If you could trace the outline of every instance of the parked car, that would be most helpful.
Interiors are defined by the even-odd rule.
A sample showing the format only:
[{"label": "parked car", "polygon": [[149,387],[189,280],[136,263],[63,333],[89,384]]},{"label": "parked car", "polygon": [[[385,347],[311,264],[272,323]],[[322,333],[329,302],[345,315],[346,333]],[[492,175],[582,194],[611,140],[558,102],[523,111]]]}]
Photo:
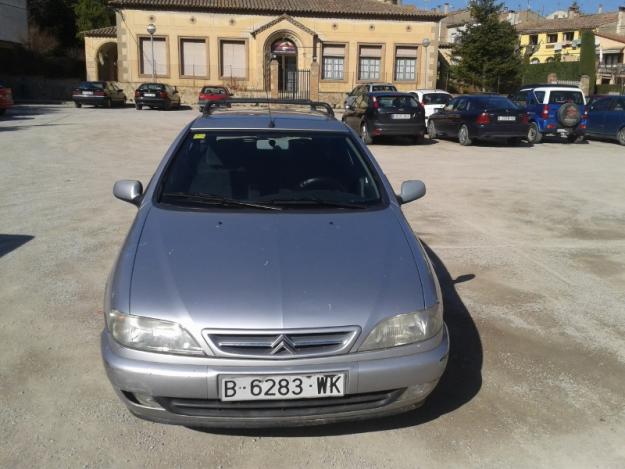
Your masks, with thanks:
[{"label": "parked car", "polygon": [[425,111],[425,122],[427,126],[430,116],[439,109],[442,109],[454,97],[446,91],[442,90],[421,89],[419,90],[410,91],[424,107]]},{"label": "parked car", "polygon": [[377,136],[396,136],[411,137],[416,144],[422,142],[426,128],[425,123],[425,112],[423,107],[414,96],[408,93],[390,92],[373,92],[359,95],[355,101],[343,114],[342,121],[356,132],[366,144],[371,144]]},{"label": "parked car", "polygon": [[87,105],[100,106],[109,108],[115,105],[124,105],[127,99],[125,94],[122,89],[117,86],[114,82],[106,81],[86,81],[81,83],[72,91],[72,100],[74,101],[75,107],[79,108],[83,105]]},{"label": "parked car", "polygon": [[6,111],[8,109],[14,105],[12,94],[12,89],[3,85],[4,84],[0,83],[0,115],[3,115]]},{"label": "parked car", "polygon": [[528,135],[528,114],[507,98],[500,95],[476,94],[474,95],[465,95],[454,98],[443,108],[434,113],[429,119],[428,128],[429,138],[436,138],[442,136],[457,138],[461,145],[470,145],[475,139],[486,140],[504,139],[510,144],[515,145]]},{"label": "parked car", "polygon": [[612,139],[618,141],[621,145],[625,145],[625,96],[607,96],[602,98],[593,99],[589,107],[588,114],[586,134],[589,137]]},{"label": "parked car", "polygon": [[583,92],[578,87],[560,85],[543,84],[539,85],[526,85],[512,97],[516,104],[525,109],[528,114],[530,123],[527,138],[530,143],[540,143],[544,135],[559,135],[567,138],[569,142],[581,142],[584,138],[586,127],[586,102]]},{"label": "parked car", "polygon": [[166,84],[154,83],[142,83],[135,91],[135,108],[140,111],[144,105],[152,109],[157,108],[167,110],[174,108],[180,108],[181,102],[181,98],[177,88]]},{"label": "parked car", "polygon": [[388,83],[374,82],[370,82],[359,85],[352,89],[352,91],[348,93],[343,103],[344,109],[348,109],[354,102],[359,95],[361,95],[379,91],[382,92],[390,92],[397,91],[397,88],[392,84]]},{"label": "parked car", "polygon": [[108,279],[105,296],[105,328],[101,336],[101,351],[108,376],[121,401],[138,417],[163,423],[212,427],[248,427],[317,424],[390,415],[420,406],[438,383],[448,360],[449,338],[443,319],[441,292],[433,267],[399,207],[426,194],[421,181],[405,181],[397,196],[373,156],[352,131],[333,118],[332,108],[323,102],[328,114],[250,108],[243,117],[227,108],[217,108],[188,124],[170,147],[145,191],[139,181],[118,181],[113,195],[138,207],[138,213]]},{"label": "parked car", "polygon": [[198,98],[199,110],[202,113],[204,109],[204,106],[208,103],[223,101],[229,99],[234,96],[229,89],[223,86],[204,86],[201,90]]}]

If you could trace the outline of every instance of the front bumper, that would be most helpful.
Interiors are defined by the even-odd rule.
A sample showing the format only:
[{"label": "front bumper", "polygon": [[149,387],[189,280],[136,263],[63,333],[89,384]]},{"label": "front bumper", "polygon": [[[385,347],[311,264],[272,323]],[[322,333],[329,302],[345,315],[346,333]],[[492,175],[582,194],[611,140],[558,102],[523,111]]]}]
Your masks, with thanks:
[{"label": "front bumper", "polygon": [[135,100],[136,105],[148,106],[160,108],[165,108],[170,104],[170,100],[166,98],[137,97]]},{"label": "front bumper", "polygon": [[411,136],[424,135],[426,131],[425,123],[404,122],[390,123],[373,121],[370,125],[369,133],[373,136]]},{"label": "front bumper", "polygon": [[[169,356],[131,350],[117,344],[106,330],[101,335],[101,350],[106,372],[116,392],[132,413],[141,418],[162,423],[209,427],[248,427],[297,426],[355,420],[391,415],[413,409],[419,406],[435,387],[444,371],[448,359],[449,341],[447,330],[445,326],[437,336],[423,343],[375,352],[354,353],[329,357],[291,360],[243,360],[212,357],[192,358]],[[332,372],[343,371],[347,373],[346,394],[342,401],[332,402],[330,406],[317,399],[306,399],[305,407],[289,407],[292,401],[285,401],[285,406],[275,405],[273,409],[256,409],[245,402],[242,409],[219,401],[218,376],[224,374],[260,375],[264,374]],[[137,393],[155,398],[160,405],[143,405],[134,397]]]},{"label": "front bumper", "polygon": [[526,138],[529,130],[529,124],[505,124],[503,125],[499,125],[477,126],[472,136],[472,137],[480,139],[494,139],[517,138]]},{"label": "front bumper", "polygon": [[91,96],[73,95],[72,98],[73,101],[81,104],[90,105],[101,105],[105,103],[105,100],[109,97],[105,96]]}]

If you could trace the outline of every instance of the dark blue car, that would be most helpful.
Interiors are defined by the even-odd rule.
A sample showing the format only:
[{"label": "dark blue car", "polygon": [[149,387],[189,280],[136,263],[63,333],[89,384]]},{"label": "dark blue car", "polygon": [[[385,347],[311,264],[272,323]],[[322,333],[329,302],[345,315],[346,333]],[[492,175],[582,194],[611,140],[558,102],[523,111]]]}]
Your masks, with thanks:
[{"label": "dark blue car", "polygon": [[579,87],[553,84],[538,84],[536,85],[525,85],[512,98],[516,104],[527,111],[530,124],[527,137],[529,143],[540,143],[544,135],[556,135],[567,138],[569,142],[581,142],[584,138],[586,126],[585,96]]},{"label": "dark blue car", "polygon": [[611,139],[617,140],[621,145],[625,145],[625,96],[607,96],[593,100],[588,113],[587,136],[592,137]]}]

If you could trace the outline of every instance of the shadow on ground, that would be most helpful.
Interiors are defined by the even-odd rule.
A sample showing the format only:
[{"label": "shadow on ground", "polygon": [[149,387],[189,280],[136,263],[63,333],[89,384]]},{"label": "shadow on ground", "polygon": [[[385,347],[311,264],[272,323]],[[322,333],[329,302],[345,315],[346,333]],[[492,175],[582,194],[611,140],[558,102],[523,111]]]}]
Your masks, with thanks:
[{"label": "shadow on ground", "polygon": [[472,274],[462,275],[454,279],[436,253],[424,244],[440,282],[445,310],[445,321],[448,327],[450,339],[450,354],[447,368],[437,387],[421,408],[400,415],[370,420],[347,423],[302,427],[263,429],[209,429],[191,428],[195,430],[210,433],[233,435],[273,437],[295,437],[326,436],[374,432],[416,426],[434,420],[443,415],[454,411],[472,400],[481,389],[482,377],[483,350],[478,330],[462,300],[456,290],[456,284],[472,280],[476,276]]},{"label": "shadow on ground", "polygon": [[28,235],[16,235],[0,234],[0,257],[1,257],[16,249],[20,247],[24,244],[33,239],[35,237]]}]

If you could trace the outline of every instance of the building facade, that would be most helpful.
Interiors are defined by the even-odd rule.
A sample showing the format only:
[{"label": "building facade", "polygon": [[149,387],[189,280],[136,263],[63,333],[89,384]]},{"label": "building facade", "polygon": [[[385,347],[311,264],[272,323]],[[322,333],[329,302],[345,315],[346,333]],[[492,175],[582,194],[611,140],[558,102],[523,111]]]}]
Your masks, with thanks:
[{"label": "building facade", "polygon": [[[116,9],[116,27],[85,32],[85,49],[88,79],[114,79],[130,89],[142,82],[155,80],[177,86],[186,102],[194,102],[198,88],[209,83],[229,86],[239,97],[273,92],[283,96],[319,98],[338,103],[358,83],[373,81],[389,82],[404,90],[433,86],[436,78],[438,24],[443,14],[375,0],[303,0],[296,2],[285,0],[230,0],[223,2],[204,0],[114,0],[109,4]],[[146,28],[152,23],[156,30],[151,37]]]},{"label": "building facade", "polygon": [[2,0],[0,3],[0,46],[26,45],[28,41],[28,19],[27,0]]}]

